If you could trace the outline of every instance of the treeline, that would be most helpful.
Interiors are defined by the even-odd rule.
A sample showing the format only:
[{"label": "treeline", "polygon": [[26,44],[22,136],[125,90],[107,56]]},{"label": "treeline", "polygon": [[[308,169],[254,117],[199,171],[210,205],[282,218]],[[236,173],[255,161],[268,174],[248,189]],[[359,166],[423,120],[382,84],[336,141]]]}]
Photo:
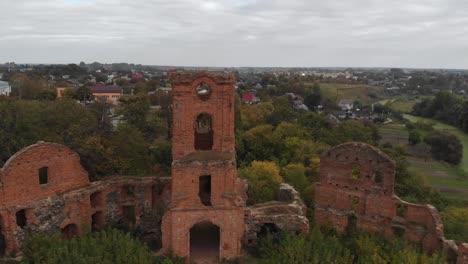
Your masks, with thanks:
[{"label": "treeline", "polygon": [[[308,234],[301,235],[283,234],[275,234],[261,244],[258,254],[258,259],[255,263],[264,263],[287,264],[291,263],[304,264],[334,263],[337,264],[400,263],[424,264],[429,263],[447,263],[443,255],[436,254],[429,256],[424,254],[416,247],[404,241],[397,239],[390,242],[386,241],[382,238],[362,233],[358,233],[353,230],[349,230],[345,236],[336,236],[332,230],[321,231],[316,225]],[[252,261],[247,260],[240,263],[252,263]]]},{"label": "treeline", "polygon": [[147,97],[131,96],[122,102],[112,116],[110,106],[102,102],[98,102],[85,106],[68,99],[53,101],[36,101],[15,100],[7,98],[0,99],[0,166],[4,163],[7,159],[22,148],[40,141],[53,142],[63,144],[78,152],[82,163],[89,173],[91,179],[95,180],[107,175],[119,174],[124,175],[142,175],[167,172],[170,166],[170,157],[171,146],[167,138],[167,115],[163,110],[150,110],[150,103]]}]

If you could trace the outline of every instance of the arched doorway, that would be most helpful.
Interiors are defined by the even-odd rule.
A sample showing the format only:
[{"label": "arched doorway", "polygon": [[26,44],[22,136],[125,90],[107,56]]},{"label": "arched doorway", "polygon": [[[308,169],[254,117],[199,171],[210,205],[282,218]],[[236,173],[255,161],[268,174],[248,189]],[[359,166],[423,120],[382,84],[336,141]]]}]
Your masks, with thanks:
[{"label": "arched doorway", "polygon": [[68,225],[63,228],[62,228],[61,232],[62,236],[62,239],[67,240],[71,239],[78,236],[79,235],[78,228],[76,224],[68,224]]},{"label": "arched doorway", "polygon": [[216,263],[219,261],[220,237],[220,228],[208,221],[204,221],[197,224],[193,226],[190,230],[190,259],[192,263]]},{"label": "arched doorway", "polygon": [[211,150],[213,146],[213,135],[212,122],[212,118],[209,114],[205,113],[202,113],[197,116],[195,123],[195,139],[194,146],[196,150]]}]

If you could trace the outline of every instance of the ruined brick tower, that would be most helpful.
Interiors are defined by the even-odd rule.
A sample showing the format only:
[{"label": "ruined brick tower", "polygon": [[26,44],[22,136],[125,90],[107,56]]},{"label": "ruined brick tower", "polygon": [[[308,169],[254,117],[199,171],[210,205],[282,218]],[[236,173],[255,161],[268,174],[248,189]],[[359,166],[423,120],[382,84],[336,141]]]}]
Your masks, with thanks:
[{"label": "ruined brick tower", "polygon": [[175,255],[187,257],[193,262],[199,259],[208,260],[231,259],[240,256],[241,240],[245,228],[244,219],[244,210],[245,202],[241,195],[242,185],[238,178],[235,157],[234,108],[235,80],[232,74],[221,72],[175,72],[170,76],[173,88],[173,128],[172,153],[173,157],[172,172],[172,190],[171,203],[169,209],[164,216],[162,225],[163,239],[163,248],[165,252],[171,250]]}]

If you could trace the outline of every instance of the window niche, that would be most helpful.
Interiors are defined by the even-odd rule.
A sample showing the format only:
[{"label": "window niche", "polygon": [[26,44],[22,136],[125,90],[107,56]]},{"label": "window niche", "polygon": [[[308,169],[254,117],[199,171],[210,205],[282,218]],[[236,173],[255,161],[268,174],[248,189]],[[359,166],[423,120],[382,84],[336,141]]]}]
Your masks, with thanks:
[{"label": "window niche", "polygon": [[211,176],[209,175],[199,176],[199,193],[198,193],[201,203],[206,206],[212,206],[211,199],[211,192],[212,186]]},{"label": "window niche", "polygon": [[360,198],[357,196],[352,196],[350,197],[351,201],[351,210],[355,211],[359,208]]},{"label": "window niche", "polygon": [[357,180],[361,178],[361,166],[359,164],[355,163],[352,165],[352,169],[351,178]]},{"label": "window niche", "polygon": [[407,206],[402,204],[398,204],[396,210],[396,212],[397,216],[401,217],[405,217],[407,209]]},{"label": "window niche", "polygon": [[24,229],[28,223],[27,219],[26,210],[24,209],[22,209],[16,212],[16,223],[19,228]]},{"label": "window niche", "polygon": [[383,184],[383,177],[381,172],[380,171],[376,171],[375,173],[375,177],[374,180],[376,184],[381,185]]},{"label": "window niche", "polygon": [[48,167],[43,167],[38,170],[39,182],[39,184],[42,185],[48,184]]}]

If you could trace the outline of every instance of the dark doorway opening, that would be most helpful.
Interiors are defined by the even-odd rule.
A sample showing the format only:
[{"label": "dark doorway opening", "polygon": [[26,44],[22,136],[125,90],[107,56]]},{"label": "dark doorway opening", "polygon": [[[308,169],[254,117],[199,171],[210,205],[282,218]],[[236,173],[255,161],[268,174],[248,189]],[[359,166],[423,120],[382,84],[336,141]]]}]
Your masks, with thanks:
[{"label": "dark doorway opening", "polygon": [[76,224],[69,224],[63,228],[62,229],[61,231],[62,235],[62,239],[67,240],[71,239],[75,237],[78,237],[78,228]]},{"label": "dark doorway opening", "polygon": [[198,150],[212,150],[213,144],[213,136],[212,123],[212,119],[210,115],[206,113],[203,113],[199,115],[198,116],[195,123],[195,149]]},{"label": "dark doorway opening", "polygon": [[348,216],[348,223],[346,229],[346,233],[349,234],[355,234],[357,231],[357,216],[353,213]]},{"label": "dark doorway opening", "polygon": [[270,223],[266,223],[261,226],[259,231],[257,232],[257,236],[259,240],[269,237],[271,237],[275,240],[278,236],[280,229],[278,228],[276,224]]},{"label": "dark doorway opening", "polygon": [[3,220],[0,216],[0,257],[3,257],[5,255],[6,247],[6,242],[5,238],[3,234]]},{"label": "dark doorway opening", "polygon": [[124,206],[122,207],[123,213],[123,220],[126,226],[130,228],[132,228],[135,226],[136,222],[135,206]]},{"label": "dark doorway opening", "polygon": [[212,205],[211,200],[211,177],[210,175],[206,175],[204,176],[200,176],[199,179],[199,197],[203,205],[207,206],[211,206]]},{"label": "dark doorway opening", "polygon": [[99,208],[103,207],[103,197],[102,192],[96,192],[92,194],[91,195],[90,197],[91,203],[92,208]]},{"label": "dark doorway opening", "polygon": [[26,210],[24,209],[23,209],[16,212],[16,222],[17,226],[18,226],[22,229],[24,229],[27,224]]},{"label": "dark doorway opening", "polygon": [[207,221],[203,221],[193,226],[190,230],[190,259],[192,263],[218,263],[219,259],[220,241],[220,228]]},{"label": "dark doorway opening", "polygon": [[104,214],[102,211],[98,211],[92,215],[92,231],[97,231],[103,228],[105,224],[105,219]]}]

